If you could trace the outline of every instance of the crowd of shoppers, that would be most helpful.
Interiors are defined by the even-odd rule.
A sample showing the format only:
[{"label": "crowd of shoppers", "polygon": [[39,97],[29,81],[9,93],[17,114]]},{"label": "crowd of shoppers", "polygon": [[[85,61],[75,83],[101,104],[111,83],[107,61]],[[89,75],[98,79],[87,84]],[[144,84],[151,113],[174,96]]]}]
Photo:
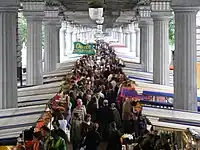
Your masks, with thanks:
[{"label": "crowd of shoppers", "polygon": [[[52,98],[48,105],[48,112],[45,118],[33,128],[26,130],[20,135],[16,149],[19,150],[25,149],[26,150],[66,150],[69,143],[73,144],[73,150],[98,150],[101,142],[107,143],[107,150],[122,150],[122,145],[120,138],[123,133],[133,134],[138,143],[138,147],[144,150],[151,149],[145,147],[148,142],[155,150],[156,140],[161,138],[156,133],[156,131],[148,132],[147,127],[150,123],[146,117],[142,115],[142,111],[137,111],[136,108],[137,103],[125,97],[120,97],[120,91],[124,83],[128,81],[128,79],[121,69],[124,65],[122,61],[118,59],[113,49],[109,47],[106,43],[98,43],[98,49],[96,55],[86,55],[77,60],[73,69],[64,79],[60,90],[54,98]],[[151,136],[151,140],[144,141]]]}]

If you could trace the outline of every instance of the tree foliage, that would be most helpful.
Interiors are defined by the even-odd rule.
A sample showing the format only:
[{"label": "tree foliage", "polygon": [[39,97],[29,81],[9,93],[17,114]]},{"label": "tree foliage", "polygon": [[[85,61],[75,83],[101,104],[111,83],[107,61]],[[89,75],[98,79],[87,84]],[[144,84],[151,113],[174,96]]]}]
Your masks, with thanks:
[{"label": "tree foliage", "polygon": [[[27,23],[26,19],[22,13],[18,13],[18,25],[19,35],[19,39],[21,44],[23,43],[27,44]],[[42,48],[44,48],[44,36],[45,38],[44,29],[44,25],[42,25]]]},{"label": "tree foliage", "polygon": [[169,25],[169,39],[170,45],[174,45],[175,43],[175,21],[174,17],[170,20]]},{"label": "tree foliage", "polygon": [[27,43],[27,23],[25,18],[22,13],[18,13],[18,24],[19,38],[21,45],[23,43]]}]

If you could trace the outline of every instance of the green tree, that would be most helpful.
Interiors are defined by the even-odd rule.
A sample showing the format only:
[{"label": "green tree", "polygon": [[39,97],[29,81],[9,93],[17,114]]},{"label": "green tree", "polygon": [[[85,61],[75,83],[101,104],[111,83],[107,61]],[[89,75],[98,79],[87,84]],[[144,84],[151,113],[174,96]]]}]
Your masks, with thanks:
[{"label": "green tree", "polygon": [[[24,13],[19,12],[21,13],[18,13],[18,23],[19,37],[20,43],[24,43],[27,44],[27,23],[26,19],[23,14]],[[42,25],[42,48],[44,48],[44,40],[45,36],[44,31],[44,25]]]},{"label": "green tree", "polygon": [[18,14],[18,24],[19,38],[21,45],[23,43],[27,43],[27,23],[25,18],[21,12],[19,13]]},{"label": "green tree", "polygon": [[174,17],[170,20],[169,25],[169,39],[170,45],[174,45],[175,43],[175,21]]}]

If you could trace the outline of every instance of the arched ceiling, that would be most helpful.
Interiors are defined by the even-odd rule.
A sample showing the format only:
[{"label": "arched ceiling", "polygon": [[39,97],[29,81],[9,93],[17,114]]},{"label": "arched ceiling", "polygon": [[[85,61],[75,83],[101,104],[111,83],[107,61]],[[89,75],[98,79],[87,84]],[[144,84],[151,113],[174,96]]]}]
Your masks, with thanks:
[{"label": "arched ceiling", "polygon": [[[135,14],[133,10],[138,1],[139,0],[102,0],[104,4],[103,3],[104,11],[104,27],[108,28],[112,28],[114,26],[119,26],[125,23],[127,23],[131,21],[134,17]],[[65,10],[65,14],[69,20],[73,21],[74,23],[86,25],[91,26],[95,26],[96,24],[95,22],[90,19],[88,12],[89,5],[87,0],[56,0],[58,1],[63,5]],[[125,12],[129,12],[128,15],[126,15],[127,13]]]},{"label": "arched ceiling", "polygon": [[[134,8],[138,2],[140,0],[101,0],[103,1],[104,15],[104,28],[111,28],[114,26],[120,26],[124,24],[130,23],[130,21],[134,19],[135,13]],[[92,27],[96,26],[96,22],[91,20],[89,16],[88,9],[89,9],[88,0],[20,0],[23,1],[45,1],[47,6],[62,6],[62,8],[63,12],[68,20],[73,22],[79,24],[86,26],[92,26]]]}]

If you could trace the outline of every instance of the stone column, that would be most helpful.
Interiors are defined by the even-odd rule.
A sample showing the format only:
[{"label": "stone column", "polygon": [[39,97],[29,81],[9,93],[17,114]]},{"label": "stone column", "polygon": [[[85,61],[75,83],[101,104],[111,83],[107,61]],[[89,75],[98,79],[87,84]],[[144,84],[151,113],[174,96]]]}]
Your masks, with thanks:
[{"label": "stone column", "polygon": [[86,38],[86,31],[84,26],[82,29],[83,38],[83,42],[85,42]]},{"label": "stone column", "polygon": [[65,50],[66,48],[66,39],[65,41],[66,37],[65,34],[67,29],[67,25],[66,21],[63,21],[61,25],[61,28],[59,34],[60,32],[60,63],[62,63],[67,59],[67,55]]},{"label": "stone column", "polygon": [[72,50],[74,50],[74,42],[77,42],[77,30],[74,26],[72,34]]},{"label": "stone column", "polygon": [[169,16],[165,16],[155,17],[154,15],[154,51],[153,60],[154,64],[153,69],[153,82],[156,84],[169,85],[169,21],[170,17]]},{"label": "stone column", "polygon": [[113,32],[113,39],[116,39],[116,29],[114,27]]},{"label": "stone column", "polygon": [[57,63],[60,63],[60,32],[61,24],[59,21],[60,24],[57,25],[57,40],[58,42],[57,45],[58,43],[57,48],[58,46],[57,53]]},{"label": "stone column", "polygon": [[79,26],[78,30],[78,34],[79,40],[80,42],[82,38],[81,28]]},{"label": "stone column", "polygon": [[130,52],[133,52],[133,56],[136,57],[136,33],[134,29],[134,24],[130,24],[129,26],[130,30],[129,28],[130,34]]},{"label": "stone column", "polygon": [[130,44],[131,42],[130,47],[130,52],[133,52],[133,56],[136,57],[136,32],[133,30],[131,30],[130,33]]},{"label": "stone column", "polygon": [[86,38],[88,42],[90,40],[89,33],[89,28],[87,28],[86,33]]},{"label": "stone column", "polygon": [[[176,38],[175,45],[175,53],[174,68],[175,66],[174,73],[174,104],[175,108],[180,109],[188,110],[197,111],[197,80],[196,59],[196,15],[199,8],[195,7],[189,7],[184,6],[180,7],[173,6],[173,7],[175,14],[175,23],[176,21],[175,28],[175,34]],[[191,3],[193,2],[192,0]]]},{"label": "stone column", "polygon": [[114,40],[114,31],[112,29],[111,34],[111,36]]},{"label": "stone column", "polygon": [[115,29],[115,40],[116,38],[119,42],[119,34],[118,30],[120,29],[116,28]]},{"label": "stone column", "polygon": [[26,71],[27,78],[26,76],[27,85],[38,85],[43,83],[42,78],[43,80],[42,73],[43,72],[42,65],[42,22],[44,15],[44,11],[45,3],[43,2],[23,2],[23,13],[27,20],[27,73]]},{"label": "stone column", "polygon": [[16,34],[17,22],[17,14],[19,1],[13,0],[9,0],[11,1],[0,1],[0,7],[1,5],[0,12],[0,47],[1,45],[0,52],[0,109],[15,108],[17,107],[17,57],[16,53],[17,49],[16,37],[17,33]]},{"label": "stone column", "polygon": [[118,40],[118,35],[116,27],[114,30],[114,38]]},{"label": "stone column", "polygon": [[44,19],[45,27],[45,44],[44,61],[44,71],[46,72],[50,72],[56,69],[56,67],[58,60],[58,53],[59,43],[58,39],[59,35],[59,30],[58,25],[60,24],[58,14],[58,8],[53,8],[50,10],[46,10],[45,13],[45,21]]},{"label": "stone column", "polygon": [[135,24],[135,29],[134,29],[136,33],[136,57],[140,57],[140,50],[141,52],[140,45],[140,27],[139,29],[138,24],[139,23]]},{"label": "stone column", "polygon": [[72,42],[73,44],[72,39],[72,35],[73,29],[69,23],[67,23],[66,37],[66,53],[68,54],[72,53]]},{"label": "stone column", "polygon": [[81,39],[80,37],[81,40],[79,41],[83,42],[84,40],[84,31],[82,27],[81,26],[80,35]]},{"label": "stone column", "polygon": [[123,42],[125,45],[126,41],[126,35],[124,31],[123,36]]},{"label": "stone column", "polygon": [[169,47],[169,22],[172,16],[171,7],[166,7],[169,6],[170,6],[170,1],[154,0],[152,0],[151,3],[151,8],[152,12],[151,15],[153,19],[154,23],[154,37],[153,60],[153,82],[156,84],[169,85],[169,52],[170,54]]},{"label": "stone column", "polygon": [[86,41],[85,40],[85,31],[83,29],[82,34],[82,42]]},{"label": "stone column", "polygon": [[141,62],[143,70],[143,71],[148,72],[153,72],[153,21],[150,15],[150,7],[148,6],[143,6],[142,8],[141,6],[139,12],[140,10],[141,19],[139,24],[140,30],[140,39],[141,57]]},{"label": "stone column", "polygon": [[124,39],[123,41],[124,37],[123,32],[121,26],[119,29],[119,41],[122,45],[124,43]]},{"label": "stone column", "polygon": [[126,36],[125,40],[126,38],[126,43],[125,41],[126,47],[130,49],[130,31],[129,33],[128,28],[125,34],[126,34],[125,38]]},{"label": "stone column", "polygon": [[117,30],[115,28],[114,34],[114,38],[118,40],[117,34]]},{"label": "stone column", "polygon": [[[92,31],[89,32],[89,39],[95,39],[93,38],[93,34]],[[92,30],[92,29],[91,29]]]}]

